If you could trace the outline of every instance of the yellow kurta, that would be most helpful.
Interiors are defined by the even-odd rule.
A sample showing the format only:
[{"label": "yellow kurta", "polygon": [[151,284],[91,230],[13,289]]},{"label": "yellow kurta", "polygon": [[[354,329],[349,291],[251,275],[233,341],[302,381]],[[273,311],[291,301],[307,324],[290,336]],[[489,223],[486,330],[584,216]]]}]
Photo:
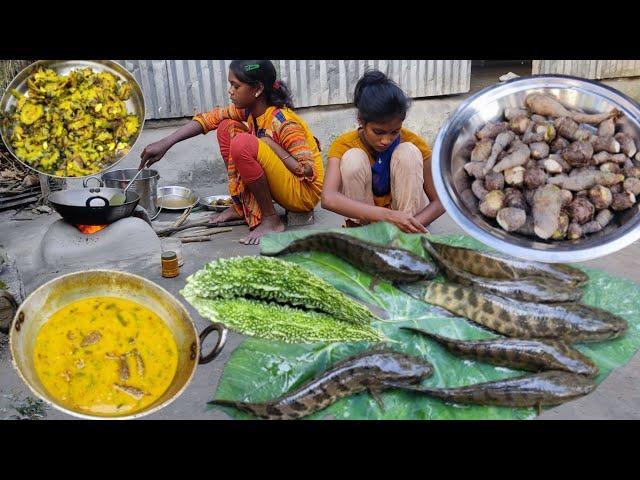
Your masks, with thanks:
[{"label": "yellow kurta", "polygon": [[[341,159],[345,152],[353,148],[358,148],[366,152],[373,167],[376,160],[368,149],[360,139],[359,130],[355,130],[344,133],[333,141],[329,149],[328,154],[328,158],[336,158]],[[432,151],[428,144],[420,137],[414,133],[404,128],[400,132],[400,143],[409,142],[415,145],[419,149],[422,154],[424,161],[430,161]],[[374,195],[374,202],[376,206],[387,207],[391,206],[392,197],[390,193],[379,197]]]}]

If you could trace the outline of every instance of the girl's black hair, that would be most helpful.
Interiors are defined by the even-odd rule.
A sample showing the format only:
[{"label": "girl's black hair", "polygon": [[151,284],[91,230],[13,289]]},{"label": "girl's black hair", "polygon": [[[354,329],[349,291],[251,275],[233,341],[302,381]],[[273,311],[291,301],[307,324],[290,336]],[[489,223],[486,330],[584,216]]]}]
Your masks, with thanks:
[{"label": "girl's black hair", "polygon": [[294,108],[291,92],[286,84],[281,81],[277,81],[277,75],[275,67],[270,60],[233,60],[229,68],[233,72],[240,82],[248,84],[253,87],[257,87],[261,82],[264,88],[264,94],[268,105],[272,106],[281,107]]},{"label": "girl's black hair", "polygon": [[383,73],[377,70],[368,70],[359,80],[356,85],[354,93],[354,104],[358,111],[359,117],[365,124],[372,121],[379,122],[383,122],[398,118],[405,119],[410,103],[409,99],[399,86]]}]

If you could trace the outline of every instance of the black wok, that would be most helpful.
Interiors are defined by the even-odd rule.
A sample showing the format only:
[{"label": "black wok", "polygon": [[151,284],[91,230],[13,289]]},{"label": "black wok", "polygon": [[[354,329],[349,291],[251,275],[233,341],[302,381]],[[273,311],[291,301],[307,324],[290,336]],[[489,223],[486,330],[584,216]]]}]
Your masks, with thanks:
[{"label": "black wok", "polygon": [[93,187],[87,188],[58,191],[49,195],[48,200],[56,211],[68,222],[75,225],[79,224],[88,225],[99,225],[109,224],[132,214],[140,199],[139,195],[135,191],[127,190],[125,199],[122,190],[114,188]]}]

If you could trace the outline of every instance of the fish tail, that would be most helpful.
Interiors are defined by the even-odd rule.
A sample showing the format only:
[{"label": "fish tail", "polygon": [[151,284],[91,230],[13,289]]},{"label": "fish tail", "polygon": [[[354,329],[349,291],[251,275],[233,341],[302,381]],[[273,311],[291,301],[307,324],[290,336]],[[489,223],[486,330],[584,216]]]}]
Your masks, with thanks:
[{"label": "fish tail", "polygon": [[228,400],[220,399],[215,399],[206,403],[209,404],[207,405],[230,407],[240,410],[246,410],[245,402],[240,402]]}]

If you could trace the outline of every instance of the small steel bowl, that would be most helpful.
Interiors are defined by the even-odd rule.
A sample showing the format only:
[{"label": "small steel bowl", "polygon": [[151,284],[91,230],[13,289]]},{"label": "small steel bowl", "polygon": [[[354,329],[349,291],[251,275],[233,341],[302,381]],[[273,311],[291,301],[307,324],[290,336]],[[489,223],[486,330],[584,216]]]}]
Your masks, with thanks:
[{"label": "small steel bowl", "polygon": [[206,210],[212,211],[221,212],[225,210],[231,206],[231,202],[229,205],[218,205],[215,203],[219,200],[231,200],[231,196],[227,195],[212,195],[200,199],[199,204],[201,206]]},{"label": "small steel bowl", "polygon": [[580,262],[604,256],[615,252],[640,239],[640,210],[638,203],[628,210],[616,213],[611,224],[601,231],[578,240],[546,241],[503,230],[494,221],[474,212],[464,199],[470,192],[471,180],[462,167],[467,162],[462,153],[465,144],[474,138],[475,131],[487,122],[501,119],[505,108],[523,106],[525,97],[533,93],[546,93],[552,95],[568,108],[580,109],[587,113],[600,113],[616,108],[623,114],[622,120],[634,133],[636,144],[640,147],[640,105],[617,90],[600,83],[563,75],[545,75],[519,78],[486,88],[464,101],[450,116],[438,133],[433,149],[432,168],[435,186],[439,197],[446,211],[460,227],[477,240],[498,251],[520,258],[551,263]]},{"label": "small steel bowl", "polygon": [[191,189],[180,186],[164,186],[157,189],[157,207],[166,210],[183,210],[187,208],[195,206],[198,202],[199,198]]}]

